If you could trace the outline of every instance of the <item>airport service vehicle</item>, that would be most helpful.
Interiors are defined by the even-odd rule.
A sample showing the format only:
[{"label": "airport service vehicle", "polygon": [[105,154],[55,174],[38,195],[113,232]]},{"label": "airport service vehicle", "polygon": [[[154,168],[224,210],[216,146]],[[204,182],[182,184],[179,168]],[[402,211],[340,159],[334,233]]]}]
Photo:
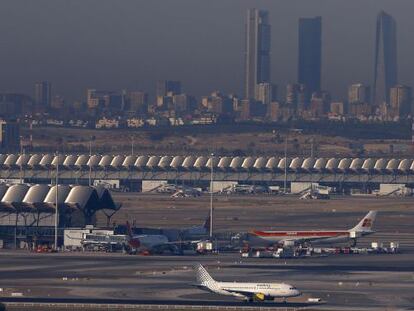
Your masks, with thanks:
[{"label": "airport service vehicle", "polygon": [[82,247],[87,250],[101,250],[105,251],[110,252],[116,251],[122,249],[127,239],[125,235],[103,234],[83,234],[83,239],[82,237],[81,243]]},{"label": "airport service vehicle", "polygon": [[256,230],[249,232],[248,237],[249,243],[250,245],[271,246],[277,245],[290,246],[306,244],[316,245],[321,244],[335,245],[335,244],[351,242],[353,246],[355,246],[358,238],[374,233],[372,229],[377,213],[376,211],[370,211],[356,226],[348,230],[329,230],[307,231],[260,231]]},{"label": "airport service vehicle", "polygon": [[285,283],[262,283],[228,282],[223,282],[215,281],[201,264],[197,264],[195,268],[196,272],[196,279],[197,283],[195,285],[199,288],[219,295],[232,296],[243,299],[249,302],[270,300],[274,301],[277,298],[281,298],[284,302],[286,298],[300,296],[301,292],[293,286]]}]

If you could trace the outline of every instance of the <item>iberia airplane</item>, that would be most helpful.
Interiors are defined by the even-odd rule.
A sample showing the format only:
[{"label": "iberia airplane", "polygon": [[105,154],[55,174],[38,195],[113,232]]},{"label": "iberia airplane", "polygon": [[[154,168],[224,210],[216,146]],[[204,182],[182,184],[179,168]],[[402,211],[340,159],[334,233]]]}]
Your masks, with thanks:
[{"label": "iberia airplane", "polygon": [[253,245],[269,246],[278,245],[298,245],[307,243],[312,245],[323,244],[332,245],[351,242],[355,245],[358,238],[374,233],[372,229],[377,213],[377,211],[370,211],[356,226],[348,230],[331,230],[297,231],[262,231],[254,230],[249,232],[248,241]]}]

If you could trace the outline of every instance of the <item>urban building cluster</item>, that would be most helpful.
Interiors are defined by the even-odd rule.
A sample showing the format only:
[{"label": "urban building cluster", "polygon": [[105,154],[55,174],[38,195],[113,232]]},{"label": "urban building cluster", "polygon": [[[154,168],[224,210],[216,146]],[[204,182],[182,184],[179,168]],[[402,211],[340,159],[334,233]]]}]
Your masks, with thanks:
[{"label": "urban building cluster", "polygon": [[271,28],[268,11],[250,8],[247,12],[245,34],[245,78],[243,95],[227,94],[215,91],[209,95],[198,98],[184,92],[180,81],[158,81],[155,88],[155,98],[145,91],[137,90],[107,91],[87,88],[85,99],[68,103],[62,96],[53,95],[51,82],[45,81],[36,82],[33,95],[0,93],[0,116],[6,119],[23,117],[34,125],[44,125],[103,128],[135,127],[164,125],[209,124],[217,122],[251,121],[262,122],[274,122],[294,119],[317,120],[326,118],[340,120],[355,118],[362,120],[394,121],[410,118],[413,112],[411,87],[399,83],[397,72],[397,30],[396,23],[392,16],[384,12],[378,14],[376,28],[374,77],[372,86],[357,81],[349,87],[347,100],[338,101],[332,98],[330,92],[322,88],[322,17],[299,18],[297,81],[286,86],[283,98],[278,93],[278,86],[272,83],[270,58],[271,52]]}]

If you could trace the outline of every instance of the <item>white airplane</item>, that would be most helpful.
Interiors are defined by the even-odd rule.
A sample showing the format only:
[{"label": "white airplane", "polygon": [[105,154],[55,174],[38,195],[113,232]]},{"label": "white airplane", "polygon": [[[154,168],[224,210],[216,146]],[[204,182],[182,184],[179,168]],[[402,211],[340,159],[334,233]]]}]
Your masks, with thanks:
[{"label": "white airplane", "polygon": [[132,254],[136,252],[143,253],[148,253],[148,254],[165,246],[169,248],[173,252],[177,251],[174,245],[170,244],[168,238],[164,235],[152,235],[144,234],[134,235],[131,228],[129,222],[127,222],[127,241],[131,249]]},{"label": "white airplane", "polygon": [[297,245],[307,243],[314,245],[321,244],[327,244],[332,245],[342,243],[352,242],[355,246],[358,238],[374,233],[372,229],[378,211],[370,211],[356,226],[348,230],[329,230],[307,231],[258,231],[256,230],[249,232],[249,242],[254,245],[268,246],[277,245]]},{"label": "white airplane", "polygon": [[[170,240],[193,240],[202,238],[207,236],[209,232],[210,224],[210,217],[208,216],[202,224],[194,226],[181,228],[162,228],[164,229],[154,228],[140,227],[144,232],[147,228],[149,232],[150,231],[157,230],[160,232],[159,236],[166,236]],[[127,223],[127,229],[128,233],[131,229],[131,226]],[[142,234],[145,235],[156,235],[154,234]]]},{"label": "white airplane", "polygon": [[[144,254],[169,252],[175,254],[181,254],[181,249],[183,245],[195,244],[199,242],[199,240],[193,240],[190,238],[200,237],[204,235],[209,231],[210,219],[208,216],[203,225],[190,227],[185,229],[179,230],[178,235],[185,239],[173,240],[171,242],[167,235],[163,234],[134,234],[132,229],[128,221],[126,222],[127,232],[127,241],[131,251],[131,253],[144,253]],[[170,231],[177,231],[173,229],[165,229],[166,234]]]},{"label": "white airplane", "polygon": [[273,301],[277,298],[282,298],[284,302],[286,298],[300,296],[301,292],[293,286],[285,283],[262,283],[228,282],[221,282],[215,281],[201,264],[197,264],[195,268],[196,272],[196,286],[201,289],[214,293],[227,296],[232,296],[243,299],[249,302],[257,301],[261,302],[267,300],[271,300]]}]

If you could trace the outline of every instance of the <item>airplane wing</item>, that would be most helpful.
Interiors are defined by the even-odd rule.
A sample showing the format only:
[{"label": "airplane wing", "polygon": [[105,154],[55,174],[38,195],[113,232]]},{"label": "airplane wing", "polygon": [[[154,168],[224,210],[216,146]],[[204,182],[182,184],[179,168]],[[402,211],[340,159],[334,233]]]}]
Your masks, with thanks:
[{"label": "airplane wing", "polygon": [[241,298],[252,298],[256,295],[255,293],[241,290],[227,289],[226,289],[222,291],[225,291],[236,297]]},{"label": "airplane wing", "polygon": [[243,298],[243,299],[247,298],[251,298],[255,296],[255,294],[251,292],[239,290],[227,289],[219,289],[218,291],[210,290],[212,289],[208,286],[198,283],[191,283],[190,285],[209,292],[215,293],[226,294],[226,293],[235,297],[239,298]]},{"label": "airplane wing", "polygon": [[76,240],[83,240],[83,238],[73,237],[67,234],[66,233],[66,237],[69,239]]},{"label": "airplane wing", "polygon": [[170,241],[157,244],[153,245],[153,247],[170,246],[176,246],[191,245],[196,244],[200,242],[201,242],[201,240],[195,241],[185,240],[181,240],[183,241]]},{"label": "airplane wing", "polygon": [[[301,244],[307,242],[314,242],[320,240],[326,239],[328,237],[321,236],[323,237],[319,237],[315,236],[316,237],[308,237],[300,239],[287,239],[280,241],[284,244],[282,245],[294,245]],[[339,232],[337,235],[331,236],[328,238],[333,238],[341,236],[341,235]]]}]

